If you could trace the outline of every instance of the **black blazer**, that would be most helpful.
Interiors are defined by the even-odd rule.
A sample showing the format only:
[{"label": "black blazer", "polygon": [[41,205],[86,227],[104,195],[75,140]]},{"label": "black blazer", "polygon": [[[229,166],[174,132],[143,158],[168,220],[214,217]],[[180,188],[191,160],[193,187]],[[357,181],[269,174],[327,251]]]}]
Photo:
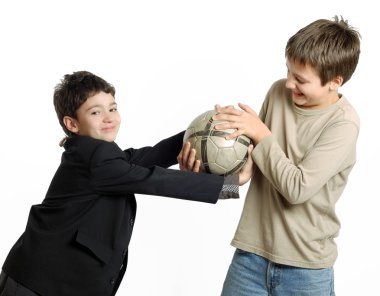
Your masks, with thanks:
[{"label": "black blazer", "polygon": [[52,181],[42,204],[32,206],[29,215],[25,231],[14,245],[7,257],[3,267],[6,274],[18,282],[44,296],[98,296],[115,295],[126,269],[128,248],[136,213],[136,204],[134,193],[164,196],[189,200],[216,203],[224,181],[223,177],[207,174],[199,174],[165,168],[177,163],[176,157],[182,146],[183,132],[159,143],[153,147],[147,147],[122,151],[116,144],[87,137],[77,136],[67,140],[61,162]]}]

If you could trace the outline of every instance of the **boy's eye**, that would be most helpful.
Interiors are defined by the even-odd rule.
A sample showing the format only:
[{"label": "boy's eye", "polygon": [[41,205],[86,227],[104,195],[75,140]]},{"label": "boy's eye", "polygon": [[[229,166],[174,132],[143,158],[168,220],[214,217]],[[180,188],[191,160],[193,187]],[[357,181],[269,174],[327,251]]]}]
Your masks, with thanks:
[{"label": "boy's eye", "polygon": [[98,111],[95,111],[91,112],[91,115],[98,115],[101,113]]},{"label": "boy's eye", "polygon": [[115,107],[113,108],[112,109],[111,107],[110,112],[116,112],[117,110],[117,108]]}]

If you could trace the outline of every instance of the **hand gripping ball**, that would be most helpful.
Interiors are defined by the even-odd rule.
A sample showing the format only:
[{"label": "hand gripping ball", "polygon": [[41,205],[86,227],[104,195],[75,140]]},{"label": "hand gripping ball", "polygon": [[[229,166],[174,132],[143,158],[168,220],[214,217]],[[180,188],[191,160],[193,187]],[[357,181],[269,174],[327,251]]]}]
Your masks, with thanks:
[{"label": "hand gripping ball", "polygon": [[196,158],[201,161],[201,167],[203,172],[219,175],[226,175],[238,173],[245,163],[248,155],[248,147],[251,142],[249,138],[243,135],[230,140],[226,140],[225,136],[235,131],[234,129],[220,130],[215,130],[213,127],[222,121],[214,121],[211,117],[217,113],[213,110],[209,110],[196,117],[190,124],[185,132],[183,142],[190,142],[192,148],[195,148],[196,152]]}]

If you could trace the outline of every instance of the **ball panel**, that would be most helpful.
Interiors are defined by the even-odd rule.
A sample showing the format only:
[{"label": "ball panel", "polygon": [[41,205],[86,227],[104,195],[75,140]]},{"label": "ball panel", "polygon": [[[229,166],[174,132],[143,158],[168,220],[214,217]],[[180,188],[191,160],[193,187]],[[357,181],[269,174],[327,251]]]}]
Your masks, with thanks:
[{"label": "ball panel", "polygon": [[217,153],[216,162],[221,166],[226,169],[229,169],[236,161],[236,154],[233,148],[222,148],[217,151]]},{"label": "ball panel", "polygon": [[213,134],[210,136],[209,141],[211,141],[215,143],[219,148],[230,148],[234,147],[236,141],[235,139],[229,140],[227,140],[223,137],[228,134],[226,133],[221,136],[216,136]]},{"label": "ball panel", "polygon": [[241,160],[237,161],[236,162],[229,170],[229,174],[233,174],[239,172],[244,165],[246,161],[246,158],[245,160]]},{"label": "ball panel", "polygon": [[217,158],[218,151],[219,149],[217,145],[211,141],[208,141],[207,138],[204,140],[206,144],[207,145],[203,147],[202,154],[202,159],[203,161],[211,163],[216,162]]},{"label": "ball panel", "polygon": [[227,172],[228,171],[224,168],[220,166],[216,163],[210,163],[209,165],[209,169],[210,173],[218,175],[225,175]]}]

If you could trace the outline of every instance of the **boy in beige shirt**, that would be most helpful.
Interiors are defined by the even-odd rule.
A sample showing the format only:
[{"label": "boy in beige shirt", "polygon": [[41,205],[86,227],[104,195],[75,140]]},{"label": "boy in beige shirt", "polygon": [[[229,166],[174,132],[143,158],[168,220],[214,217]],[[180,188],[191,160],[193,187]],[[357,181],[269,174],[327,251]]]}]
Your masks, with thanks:
[{"label": "boy in beige shirt", "polygon": [[256,167],[247,195],[243,211],[232,244],[236,249],[223,286],[222,296],[281,295],[334,295],[333,265],[337,257],[337,249],[334,238],[338,235],[340,224],[335,212],[335,205],[346,185],[349,174],[356,161],[356,143],[359,131],[359,117],[346,98],[338,92],[339,87],[350,79],[358,63],[360,51],[360,34],[343,19],[336,16],[334,20],[318,20],[306,26],[289,39],[286,48],[287,79],[276,81],[268,92],[258,116],[248,105],[239,104],[240,109],[216,106],[218,113],[213,119],[227,122],[219,125],[215,129],[235,128],[236,132],[227,138],[232,138],[245,134],[253,140],[255,147],[252,154]]}]

